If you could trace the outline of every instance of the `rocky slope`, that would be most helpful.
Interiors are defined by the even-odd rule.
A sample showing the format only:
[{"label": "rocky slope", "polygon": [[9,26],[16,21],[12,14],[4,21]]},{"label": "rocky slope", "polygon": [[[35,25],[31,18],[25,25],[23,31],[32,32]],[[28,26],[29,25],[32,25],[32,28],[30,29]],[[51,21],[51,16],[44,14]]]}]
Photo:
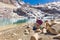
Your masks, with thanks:
[{"label": "rocky slope", "polygon": [[[12,0],[8,0],[7,1],[5,0],[5,1],[4,0],[0,0],[1,2],[8,3],[8,4],[10,3],[11,4],[15,5],[18,9],[14,10],[14,11],[16,11],[16,12],[18,15],[23,15],[24,16],[23,14],[25,14],[25,15],[30,17],[30,16],[34,16],[34,17],[41,16],[41,15],[44,15],[45,16],[46,13],[48,16],[50,14],[53,14],[49,16],[54,16],[54,17],[60,14],[60,2],[52,2],[52,3],[44,4],[44,5],[35,5],[35,6],[32,6],[24,3],[23,1],[19,0],[16,1],[16,0],[13,0],[13,1]],[[23,13],[22,14],[20,13],[21,11],[23,11]],[[20,10],[17,12],[17,10]],[[24,12],[26,12],[24,13]],[[36,13],[38,13],[36,14]],[[54,14],[56,14],[54,15]],[[19,11],[20,11],[20,12]],[[60,17],[60,16],[59,16]]]},{"label": "rocky slope", "polygon": [[13,10],[14,9],[18,8],[17,7],[11,4],[7,4],[0,2],[0,26],[3,25],[9,24],[13,24],[13,22],[17,22],[16,21],[21,19],[25,19],[25,17],[24,16],[20,16],[16,14],[18,13],[14,13]]},{"label": "rocky slope", "polygon": [[1,2],[9,4],[13,4],[17,1],[15,0],[0,0],[0,2]]},{"label": "rocky slope", "polygon": [[[26,13],[23,14],[28,15],[26,16],[31,18],[32,16],[32,18],[35,17],[36,18],[37,17],[41,19],[42,19],[43,16],[43,18],[47,16],[51,18],[49,19],[52,19],[59,18],[60,16],[59,17],[60,13],[60,2],[54,2],[50,3],[42,5],[32,5],[34,6],[26,4],[20,5],[19,4],[20,7],[16,10],[18,10],[22,11],[21,10]],[[19,11],[18,12],[16,11],[17,14],[20,14]],[[21,4],[21,3],[20,2],[20,4]]]},{"label": "rocky slope", "polygon": [[35,8],[42,11],[43,12],[48,14],[52,14],[56,16],[57,14],[59,17],[60,13],[60,2],[51,2],[53,3],[49,3],[42,5],[37,5],[33,7]]},{"label": "rocky slope", "polygon": [[[59,19],[60,18],[60,2],[52,2],[52,3],[44,4],[44,5],[34,5],[34,6],[25,3],[23,1],[18,2],[20,0],[16,1],[16,0],[13,1],[12,0],[9,0],[6,2],[9,5],[11,4],[15,6],[10,8],[11,7],[8,8],[4,5],[3,7],[1,6],[1,10],[0,11],[1,11],[1,13],[0,14],[3,14],[0,17],[3,15],[5,17],[7,18],[8,17],[10,19],[10,18],[19,18],[20,16],[26,17],[30,19],[31,18],[31,19],[37,19],[38,18],[38,19],[42,19],[43,20]],[[4,0],[0,0],[2,2],[4,3],[5,1]],[[9,4],[9,2],[11,3]],[[57,4],[59,4],[57,5]],[[16,7],[14,8],[14,7]],[[2,12],[2,11],[4,11]],[[8,3],[7,2],[8,2]],[[12,8],[12,9],[11,9]]]}]

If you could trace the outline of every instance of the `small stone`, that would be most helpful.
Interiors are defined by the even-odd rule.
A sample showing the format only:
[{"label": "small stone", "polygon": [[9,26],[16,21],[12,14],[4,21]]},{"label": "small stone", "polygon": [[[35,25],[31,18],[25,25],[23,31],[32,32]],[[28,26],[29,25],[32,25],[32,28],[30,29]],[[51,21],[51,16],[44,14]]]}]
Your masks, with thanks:
[{"label": "small stone", "polygon": [[12,34],[16,35],[18,34],[14,33]]},{"label": "small stone", "polygon": [[59,40],[60,38],[60,36],[52,38],[54,39],[58,39]]},{"label": "small stone", "polygon": [[29,34],[28,30],[26,28],[25,33],[26,35]]},{"label": "small stone", "polygon": [[23,39],[19,39],[17,40],[21,40]]},{"label": "small stone", "polygon": [[38,33],[35,33],[35,34],[31,36],[30,40],[38,40],[39,38],[39,37]]},{"label": "small stone", "polygon": [[5,40],[6,40],[6,39],[5,38]]},{"label": "small stone", "polygon": [[42,40],[42,38],[37,39],[40,40]]},{"label": "small stone", "polygon": [[60,34],[59,34],[55,36],[60,36]]},{"label": "small stone", "polygon": [[0,35],[2,34],[1,32]]},{"label": "small stone", "polygon": [[33,36],[31,36],[30,40],[35,40],[37,39]]}]

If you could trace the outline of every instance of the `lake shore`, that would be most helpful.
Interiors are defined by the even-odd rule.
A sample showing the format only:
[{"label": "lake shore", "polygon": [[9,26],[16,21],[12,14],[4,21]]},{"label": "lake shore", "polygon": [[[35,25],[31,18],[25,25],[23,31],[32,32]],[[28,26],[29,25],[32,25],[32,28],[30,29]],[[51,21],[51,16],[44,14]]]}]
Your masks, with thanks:
[{"label": "lake shore", "polygon": [[[14,28],[19,26],[23,26],[26,25],[26,23],[22,23],[22,24],[10,24],[10,25],[0,26],[0,31],[2,31],[8,29]],[[25,24],[23,25],[23,24]]]}]

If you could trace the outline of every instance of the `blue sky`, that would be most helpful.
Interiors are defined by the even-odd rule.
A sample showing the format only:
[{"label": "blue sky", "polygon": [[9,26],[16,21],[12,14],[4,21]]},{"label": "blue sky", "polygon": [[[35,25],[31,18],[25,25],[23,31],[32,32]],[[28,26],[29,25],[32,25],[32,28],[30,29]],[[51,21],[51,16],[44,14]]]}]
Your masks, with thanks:
[{"label": "blue sky", "polygon": [[39,4],[37,3],[43,4],[56,1],[60,1],[58,0],[22,0],[26,3],[28,3],[32,5]]}]

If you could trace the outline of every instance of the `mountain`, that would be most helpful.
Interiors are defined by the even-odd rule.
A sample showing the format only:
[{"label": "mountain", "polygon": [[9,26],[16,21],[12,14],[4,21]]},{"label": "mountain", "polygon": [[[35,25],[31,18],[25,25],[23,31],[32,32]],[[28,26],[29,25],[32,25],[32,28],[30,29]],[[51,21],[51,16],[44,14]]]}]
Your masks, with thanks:
[{"label": "mountain", "polygon": [[[27,4],[22,1],[17,0],[19,1],[13,0],[7,0],[7,2],[3,0],[0,0],[0,5],[1,3],[0,8],[0,12],[1,10],[0,14],[0,18],[3,18],[1,19],[6,18],[11,20],[12,19],[15,23],[15,21],[20,19],[23,18],[23,20],[26,16],[28,19],[35,19],[36,22],[36,19],[42,19],[43,21],[46,20],[59,19],[60,19],[60,2],[54,2],[45,4],[41,5],[43,4],[35,5],[31,5]],[[6,7],[6,5],[7,5],[7,6]],[[9,5],[11,6],[8,6]]]},{"label": "mountain", "polygon": [[[52,14],[55,13],[53,14],[57,13],[60,14],[60,2],[55,2],[51,3],[45,4],[41,6],[36,5],[38,6],[37,7],[35,6],[36,9],[39,9],[44,12]],[[43,7],[42,8],[42,6],[43,6]]]},{"label": "mountain", "polygon": [[23,20],[27,18],[26,17],[17,15],[17,13],[14,13],[13,10],[17,8],[15,5],[10,4],[2,2],[0,2],[0,26],[3,25],[9,24],[13,24],[15,22],[19,20]]},{"label": "mountain", "polygon": [[50,20],[51,18],[54,19],[58,20],[59,19],[60,21],[60,2],[53,2],[51,3],[44,4],[42,5],[43,4],[33,6],[33,8],[37,9],[44,13],[45,15],[46,13],[45,17],[48,17],[48,20],[50,16],[51,17]]},{"label": "mountain", "polygon": [[[22,6],[20,8],[17,8],[17,10],[15,11],[19,15],[20,14],[20,15],[27,16],[28,18],[37,19],[38,18],[38,19],[42,19],[42,20],[53,20],[54,19],[54,20],[58,20],[58,21],[60,20],[60,2],[52,2],[52,3],[47,3],[47,4],[39,4],[39,5],[29,5],[29,4],[23,4],[23,5],[19,5],[19,6]],[[22,10],[22,12],[23,12],[22,14],[20,12]],[[19,10],[18,12],[17,10]],[[23,14],[23,13],[25,13]],[[25,15],[24,15],[25,14]]]}]

